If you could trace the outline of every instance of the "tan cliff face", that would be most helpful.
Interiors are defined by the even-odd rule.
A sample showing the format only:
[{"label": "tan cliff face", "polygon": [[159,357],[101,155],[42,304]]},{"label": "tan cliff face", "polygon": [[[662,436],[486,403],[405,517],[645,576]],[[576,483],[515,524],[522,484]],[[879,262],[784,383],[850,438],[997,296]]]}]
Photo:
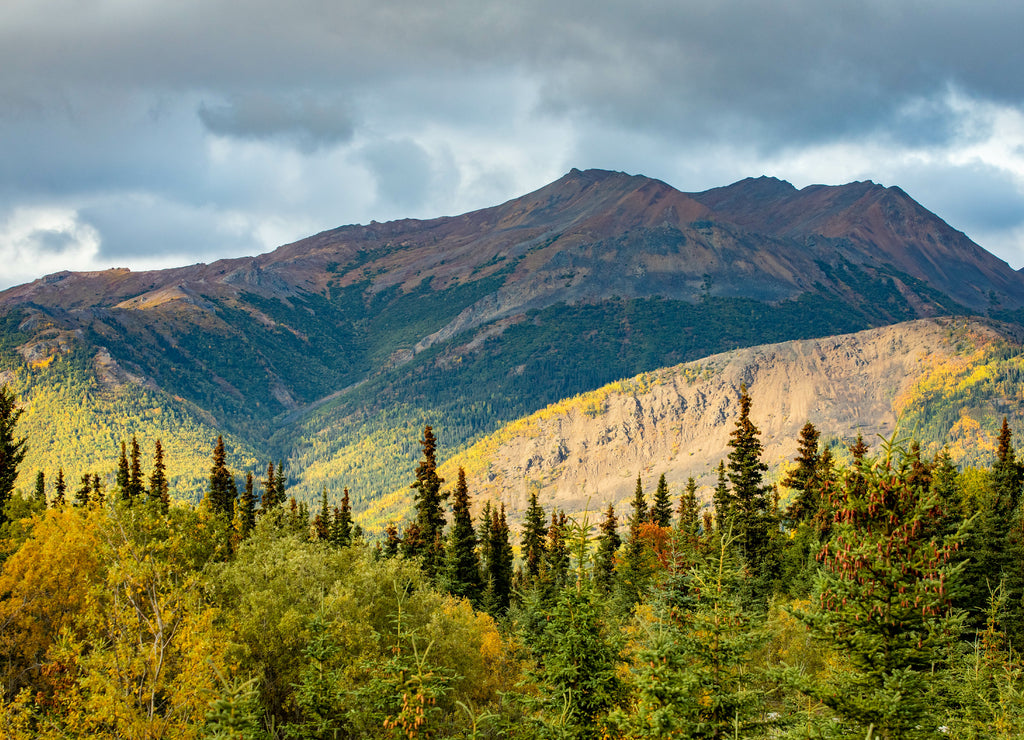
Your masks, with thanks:
[{"label": "tan cliff face", "polygon": [[514,519],[524,508],[531,488],[538,490],[541,503],[574,512],[603,510],[609,502],[625,512],[639,473],[647,491],[651,493],[663,472],[673,492],[679,493],[689,476],[695,477],[705,499],[715,484],[718,462],[728,457],[728,440],[736,422],[741,384],[746,384],[753,401],[751,418],[759,428],[772,481],[795,455],[799,430],[809,420],[820,430],[822,441],[840,442],[845,448],[860,433],[876,450],[880,436],[890,438],[897,426],[897,402],[913,383],[962,352],[962,337],[970,335],[972,344],[1002,341],[1006,331],[958,319],[916,321],[854,334],[741,349],[643,375],[545,409],[496,433],[448,462],[441,470],[448,478],[459,464],[466,467],[469,483],[478,501],[489,499],[504,501]]}]

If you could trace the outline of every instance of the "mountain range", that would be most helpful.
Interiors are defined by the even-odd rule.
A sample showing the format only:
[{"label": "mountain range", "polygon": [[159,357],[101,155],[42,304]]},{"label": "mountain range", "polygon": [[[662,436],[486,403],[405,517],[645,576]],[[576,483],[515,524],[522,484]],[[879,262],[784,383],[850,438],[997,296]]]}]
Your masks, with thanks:
[{"label": "mountain range", "polygon": [[162,438],[175,484],[184,495],[200,496],[213,440],[224,432],[235,468],[257,470],[269,460],[285,460],[292,491],[309,500],[325,489],[333,499],[349,486],[358,509],[368,509],[410,481],[424,423],[436,427],[444,456],[459,452],[506,424],[553,403],[625,378],[743,347],[823,337],[941,316],[980,316],[1014,325],[1024,322],[1024,277],[902,192],[869,182],[802,188],[764,176],[700,193],[683,193],[658,180],[612,172],[574,170],[550,185],[501,205],[453,217],[344,226],[279,248],[268,254],[160,271],[62,272],[0,293],[0,378],[23,397],[30,448],[20,484],[38,469],[69,473],[111,469],[122,440],[136,434],[145,447]]}]

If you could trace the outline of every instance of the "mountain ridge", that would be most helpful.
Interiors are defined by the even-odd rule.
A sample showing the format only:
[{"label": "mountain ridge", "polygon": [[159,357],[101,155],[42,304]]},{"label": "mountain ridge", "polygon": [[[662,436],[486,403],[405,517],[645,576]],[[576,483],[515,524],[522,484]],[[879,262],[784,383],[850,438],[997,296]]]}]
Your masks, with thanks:
[{"label": "mountain ridge", "polygon": [[[683,193],[656,179],[600,170],[573,170],[549,185],[498,205],[455,216],[338,227],[259,255],[163,270],[56,274],[0,293],[0,371],[18,369],[22,391],[58,382],[63,361],[96,378],[99,390],[121,382],[164,395],[150,404],[174,409],[234,438],[247,457],[284,457],[306,470],[292,485],[306,498],[350,484],[372,499],[415,464],[415,427],[447,420],[456,430],[456,447],[549,403],[636,373],[755,343],[836,334],[930,316],[979,314],[1024,321],[1024,278],[901,193],[872,183],[803,188],[768,178],[750,179],[701,193]],[[50,427],[40,460],[74,462],[75,430]],[[372,438],[384,453],[367,452],[364,440]]]}]

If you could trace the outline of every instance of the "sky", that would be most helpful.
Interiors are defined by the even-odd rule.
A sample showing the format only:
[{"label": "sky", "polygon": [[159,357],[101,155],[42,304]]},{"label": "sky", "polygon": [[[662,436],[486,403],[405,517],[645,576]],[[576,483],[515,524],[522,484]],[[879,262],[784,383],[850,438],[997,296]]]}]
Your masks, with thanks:
[{"label": "sky", "polygon": [[867,180],[898,187],[1018,270],[1024,263],[1024,3],[976,0],[288,0],[6,0],[0,18],[0,289],[61,270],[152,269],[261,253],[302,237],[345,224],[453,215],[501,203],[552,182],[572,168],[602,168],[656,177],[683,191],[700,191],[760,174],[780,177],[799,187]]}]

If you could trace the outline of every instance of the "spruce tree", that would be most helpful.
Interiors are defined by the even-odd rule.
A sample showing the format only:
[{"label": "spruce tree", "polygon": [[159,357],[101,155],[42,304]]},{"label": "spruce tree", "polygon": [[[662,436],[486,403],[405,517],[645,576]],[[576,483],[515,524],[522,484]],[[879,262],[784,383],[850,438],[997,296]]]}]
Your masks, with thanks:
[{"label": "spruce tree", "polygon": [[744,574],[727,531],[713,533],[707,553],[697,553],[694,566],[674,567],[651,597],[653,621],[645,619],[640,626],[640,645],[633,667],[637,692],[635,712],[626,721],[630,738],[746,738],[763,736],[763,695],[759,689],[763,682],[754,657],[766,637],[743,608],[738,595],[744,591]]},{"label": "spruce tree", "polygon": [[809,420],[801,429],[798,440],[798,452],[794,461],[796,465],[782,481],[781,485],[795,491],[795,495],[786,512],[786,517],[791,527],[813,518],[817,512],[818,500],[815,482],[820,457],[818,445],[819,432]]},{"label": "spruce tree", "polygon": [[65,481],[62,467],[58,469],[57,480],[55,484],[55,493],[51,508],[60,509],[66,505],[66,490],[67,486]]},{"label": "spruce tree", "polygon": [[[45,509],[47,503],[45,489],[45,475],[43,471],[39,470],[36,477],[34,493],[34,499],[37,504],[41,505],[41,508]],[[0,514],[0,520],[2,520],[2,514]]]},{"label": "spruce tree", "polygon": [[276,472],[275,484],[276,500],[279,505],[283,505],[286,500],[286,486],[287,482],[283,460],[279,460]]},{"label": "spruce tree", "polygon": [[18,468],[25,456],[27,448],[25,438],[18,438],[15,432],[16,425],[23,412],[16,406],[14,394],[8,390],[7,386],[1,386],[0,391],[0,525],[7,522],[6,508],[12,494],[18,474]]},{"label": "spruce tree", "polygon": [[150,501],[159,502],[165,513],[169,506],[169,483],[167,479],[162,446],[160,439],[155,442],[153,466],[149,482],[148,496]]},{"label": "spruce tree", "polygon": [[252,472],[248,471],[246,475],[245,487],[239,502],[240,533],[243,538],[248,537],[255,527],[256,514],[254,484],[254,477]]},{"label": "spruce tree", "polygon": [[115,477],[115,485],[117,489],[118,495],[122,500],[130,500],[131,494],[131,490],[130,483],[131,479],[126,444],[122,439],[117,471]]},{"label": "spruce tree", "polygon": [[488,539],[485,550],[487,554],[486,567],[487,580],[483,600],[484,608],[494,616],[504,615],[508,610],[510,602],[513,571],[513,556],[504,504],[498,508],[490,507],[490,524],[486,532]]},{"label": "spruce tree", "polygon": [[638,474],[634,492],[634,496],[631,502],[632,509],[631,522],[635,522],[639,524],[649,521],[650,516],[643,488],[640,474]]},{"label": "spruce tree", "polygon": [[679,501],[677,527],[682,538],[684,545],[690,548],[696,548],[700,534],[700,521],[698,503],[696,492],[697,486],[694,478],[690,476]]},{"label": "spruce tree", "polygon": [[351,545],[353,537],[351,506],[349,489],[344,487],[340,508],[336,508],[335,512],[333,528],[333,541],[336,545],[344,547]]},{"label": "spruce tree", "polygon": [[927,685],[940,681],[960,632],[960,619],[952,605],[959,587],[962,566],[956,553],[962,532],[949,537],[930,535],[928,521],[941,514],[933,491],[915,482],[908,453],[891,441],[884,443],[882,457],[876,461],[864,457],[834,493],[833,509],[838,517],[831,538],[818,555],[822,566],[811,610],[795,614],[810,627],[811,634],[844,658],[849,668],[826,677],[798,681],[807,693],[823,702],[843,719],[845,732],[861,737],[871,726],[876,737],[895,738],[926,736],[937,724],[930,715]]},{"label": "spruce tree", "polygon": [[759,436],[760,432],[750,419],[751,399],[744,384],[741,388],[740,414],[728,443],[732,450],[729,454],[728,476],[731,484],[731,506],[734,526],[733,531],[742,555],[753,570],[759,571],[768,551],[769,531],[770,487],[765,485],[763,479],[768,466],[761,460],[762,446]]},{"label": "spruce tree", "polygon": [[277,488],[277,481],[274,464],[272,461],[268,463],[266,478],[261,481],[263,492],[261,499],[261,513],[265,514],[279,506],[283,501],[283,492],[279,495]]},{"label": "spruce tree", "polygon": [[645,534],[645,528],[649,523],[649,515],[639,475],[631,504],[632,509],[624,552],[618,574],[619,599],[623,608],[630,609],[642,599],[652,573],[649,561],[649,544]]},{"label": "spruce tree", "polygon": [[328,541],[331,527],[331,517],[327,499],[327,495],[326,484],[322,489],[320,510],[314,519],[313,526],[317,541]]},{"label": "spruce tree", "polygon": [[219,436],[212,455],[212,463],[208,488],[206,495],[205,502],[211,512],[222,515],[229,521],[233,518],[234,510],[234,503],[237,496],[237,491],[233,475],[226,466],[226,454],[222,435]]},{"label": "spruce tree", "polygon": [[545,553],[545,523],[546,519],[543,507],[539,503],[535,487],[530,494],[529,504],[525,514],[521,539],[521,549],[523,561],[524,584],[533,584],[539,576]]},{"label": "spruce tree", "polygon": [[436,464],[436,442],[431,426],[427,425],[424,430],[421,445],[423,457],[415,470],[416,480],[411,486],[415,492],[416,520],[418,531],[418,541],[411,553],[423,557],[423,567],[428,576],[432,578],[436,577],[441,567],[443,559],[442,539],[445,522],[443,502],[447,497],[447,492],[441,492],[441,486],[444,481],[437,475]]},{"label": "spruce tree", "polygon": [[653,523],[661,527],[671,527],[672,507],[668,486],[663,472],[659,479],[651,509],[650,516]]},{"label": "spruce tree", "polygon": [[87,507],[90,502],[92,483],[92,477],[90,473],[86,473],[81,476],[79,488],[75,492],[75,506]]},{"label": "spruce tree", "polygon": [[145,491],[141,466],[141,454],[139,445],[135,436],[133,436],[131,441],[130,454],[129,482],[128,487],[128,498],[133,501],[140,499]]},{"label": "spruce tree", "polygon": [[621,538],[618,532],[618,523],[613,504],[609,503],[605,516],[600,526],[600,534],[594,562],[594,585],[598,593],[605,595],[611,593],[615,587],[614,574],[615,556],[621,544]]},{"label": "spruce tree", "polygon": [[552,513],[550,524],[547,531],[547,539],[545,547],[545,557],[541,577],[547,595],[552,597],[559,591],[564,588],[568,580],[570,564],[570,555],[566,540],[566,527],[567,519],[566,514],[555,509]]},{"label": "spruce tree", "polygon": [[479,605],[482,595],[480,563],[476,550],[477,541],[470,510],[468,488],[464,471],[460,466],[456,485],[452,497],[452,525],[448,540],[445,568],[445,585],[452,594],[466,598],[475,605]]},{"label": "spruce tree", "polygon": [[721,459],[717,471],[717,479],[716,486],[713,492],[712,505],[713,505],[715,526],[720,533],[729,529],[728,525],[732,517],[732,504],[727,482],[725,463]]},{"label": "spruce tree", "polygon": [[92,499],[99,508],[104,504],[104,495],[102,485],[100,479],[99,474],[93,472],[92,479]]}]

